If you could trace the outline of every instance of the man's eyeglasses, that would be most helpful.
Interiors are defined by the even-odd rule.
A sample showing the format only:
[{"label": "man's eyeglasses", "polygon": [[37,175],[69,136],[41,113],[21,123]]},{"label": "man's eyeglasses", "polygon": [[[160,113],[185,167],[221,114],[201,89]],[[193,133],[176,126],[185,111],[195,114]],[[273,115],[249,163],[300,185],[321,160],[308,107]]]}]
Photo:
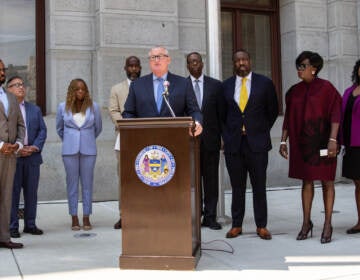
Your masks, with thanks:
[{"label": "man's eyeglasses", "polygon": [[168,55],[162,54],[158,55],[155,55],[149,56],[149,60],[152,61],[160,60],[165,58],[169,56]]},{"label": "man's eyeglasses", "polygon": [[311,66],[311,64],[306,64],[303,63],[296,65],[296,69],[299,71],[304,71],[305,70],[307,66]]},{"label": "man's eyeglasses", "polygon": [[8,88],[14,87],[18,88],[26,86],[23,84],[25,83],[15,83],[11,85],[8,85]]}]

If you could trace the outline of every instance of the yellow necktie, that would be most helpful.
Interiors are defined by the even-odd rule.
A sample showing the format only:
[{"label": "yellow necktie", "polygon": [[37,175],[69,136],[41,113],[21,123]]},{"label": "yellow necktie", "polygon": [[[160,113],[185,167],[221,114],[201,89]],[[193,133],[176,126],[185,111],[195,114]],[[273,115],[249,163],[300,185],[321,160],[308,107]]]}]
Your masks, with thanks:
[{"label": "yellow necktie", "polygon": [[240,90],[239,105],[241,111],[243,112],[245,108],[248,101],[248,94],[247,90],[246,83],[247,78],[242,78],[242,85]]}]

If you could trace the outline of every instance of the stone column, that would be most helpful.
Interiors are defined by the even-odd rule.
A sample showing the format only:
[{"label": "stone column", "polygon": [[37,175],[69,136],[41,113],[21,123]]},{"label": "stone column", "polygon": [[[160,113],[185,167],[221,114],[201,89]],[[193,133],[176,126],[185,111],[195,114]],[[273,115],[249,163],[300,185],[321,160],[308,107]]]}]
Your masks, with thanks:
[{"label": "stone column", "polygon": [[328,77],[331,82],[335,85],[341,94],[351,83],[351,73],[356,60],[358,59],[359,49],[359,44],[358,13],[360,4],[355,1],[328,0],[328,22],[329,40]]}]

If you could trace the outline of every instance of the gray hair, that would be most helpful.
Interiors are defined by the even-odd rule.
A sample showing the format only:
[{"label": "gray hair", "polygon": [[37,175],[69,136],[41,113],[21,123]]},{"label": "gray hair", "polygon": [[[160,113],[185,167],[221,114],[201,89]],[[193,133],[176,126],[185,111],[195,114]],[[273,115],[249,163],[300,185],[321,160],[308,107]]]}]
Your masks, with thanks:
[{"label": "gray hair", "polygon": [[152,51],[156,49],[163,49],[165,53],[165,55],[169,55],[169,53],[167,49],[166,48],[166,47],[159,45],[157,46],[156,46],[150,49],[149,53],[148,51],[148,56],[150,57]]}]

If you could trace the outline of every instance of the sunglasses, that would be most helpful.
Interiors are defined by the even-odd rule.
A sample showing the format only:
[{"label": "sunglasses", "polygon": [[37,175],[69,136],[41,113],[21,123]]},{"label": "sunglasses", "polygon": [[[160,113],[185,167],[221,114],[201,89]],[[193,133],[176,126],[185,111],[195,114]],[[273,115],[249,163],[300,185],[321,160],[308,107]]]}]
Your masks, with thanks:
[{"label": "sunglasses", "polygon": [[309,66],[311,66],[311,64],[310,64],[300,63],[302,64],[298,64],[297,63],[296,68],[298,71],[303,71]]}]

